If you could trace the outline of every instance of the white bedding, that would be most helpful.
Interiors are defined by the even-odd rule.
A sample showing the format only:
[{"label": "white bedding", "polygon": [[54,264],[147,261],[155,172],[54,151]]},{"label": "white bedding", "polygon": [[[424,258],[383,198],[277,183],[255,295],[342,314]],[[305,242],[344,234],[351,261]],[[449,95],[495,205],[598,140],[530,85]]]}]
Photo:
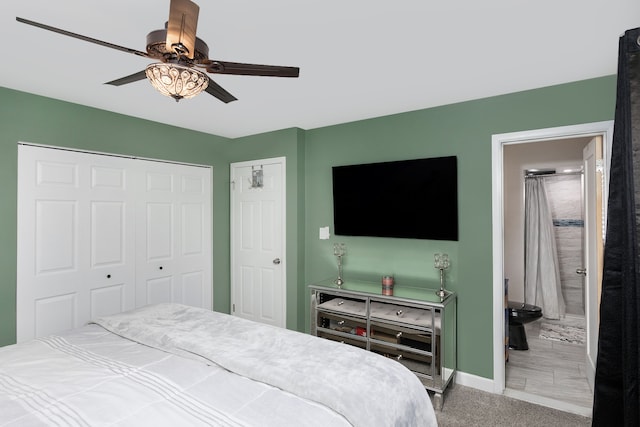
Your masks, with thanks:
[{"label": "white bedding", "polygon": [[0,348],[0,425],[63,425],[67,426],[128,425],[180,426],[186,425],[243,426],[342,426],[437,425],[427,393],[413,374],[397,363],[374,354],[307,335],[254,323],[235,317],[180,305],[164,304],[106,318],[73,332]]}]

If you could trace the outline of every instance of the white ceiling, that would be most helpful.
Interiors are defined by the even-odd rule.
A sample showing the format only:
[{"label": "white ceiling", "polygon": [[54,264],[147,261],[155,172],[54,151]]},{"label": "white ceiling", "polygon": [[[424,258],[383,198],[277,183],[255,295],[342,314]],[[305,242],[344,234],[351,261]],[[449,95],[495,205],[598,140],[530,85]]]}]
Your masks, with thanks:
[{"label": "white ceiling", "polygon": [[273,65],[300,66],[299,79],[224,75],[213,75],[214,80],[239,99],[226,105],[205,93],[178,103],[157,93],[146,80],[119,87],[102,84],[144,69],[149,60],[16,22],[18,16],[144,52],[147,32],[163,28],[168,16],[169,0],[3,0],[0,9],[0,36],[3,41],[1,86],[231,138],[293,127],[314,128],[612,74],[616,72],[619,37],[628,29],[640,26],[640,2],[636,0],[464,0],[450,1],[418,0],[209,0],[196,0],[200,7],[198,34],[209,46],[211,59]]}]

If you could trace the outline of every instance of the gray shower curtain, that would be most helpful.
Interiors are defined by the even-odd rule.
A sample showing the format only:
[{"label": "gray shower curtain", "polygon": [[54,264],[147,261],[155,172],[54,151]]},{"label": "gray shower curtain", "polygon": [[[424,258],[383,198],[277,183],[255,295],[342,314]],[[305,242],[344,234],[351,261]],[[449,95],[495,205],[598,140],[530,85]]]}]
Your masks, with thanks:
[{"label": "gray shower curtain", "polygon": [[555,236],[551,212],[546,193],[543,177],[526,177],[525,182],[525,303],[541,306],[544,318],[557,319],[565,313],[565,306],[562,294]]}]

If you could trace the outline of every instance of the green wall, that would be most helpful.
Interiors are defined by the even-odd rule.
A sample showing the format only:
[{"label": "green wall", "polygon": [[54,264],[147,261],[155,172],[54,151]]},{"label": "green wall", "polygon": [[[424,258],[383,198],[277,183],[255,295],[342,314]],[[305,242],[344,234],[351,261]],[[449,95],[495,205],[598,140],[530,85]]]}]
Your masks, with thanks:
[{"label": "green wall", "polygon": [[[397,286],[409,285],[433,288],[438,286],[438,277],[431,258],[435,252],[447,252],[453,261],[447,276],[447,287],[458,292],[458,368],[464,372],[488,378],[493,378],[492,323],[491,135],[501,133],[611,120],[614,114],[615,96],[615,75],[606,77],[311,130],[289,129],[230,140],[0,88],[0,237],[3,243],[0,249],[0,345],[15,342],[16,206],[17,141],[23,141],[214,165],[214,309],[229,312],[229,163],[263,158],[286,156],[287,163],[287,327],[308,332],[309,323],[308,284],[336,275],[335,260],[332,254],[332,244],[339,241],[347,243],[344,271],[346,277],[370,279],[377,284],[381,274],[394,273]],[[327,226],[333,231],[331,192],[331,166],[337,165],[451,155],[458,155],[459,183],[459,242],[332,236],[330,240],[318,240],[318,227]]]},{"label": "green wall", "polygon": [[[289,129],[236,139],[230,146],[227,155],[230,162],[237,162],[279,157],[286,157],[286,232],[287,236],[285,261],[287,282],[286,323],[288,328],[303,331],[304,322],[300,322],[301,308],[299,301],[299,290],[304,290],[304,266],[302,254],[304,250],[304,131],[297,129]],[[230,301],[230,294],[226,297]]]},{"label": "green wall", "polygon": [[128,155],[210,165],[213,167],[213,256],[214,308],[221,311],[229,311],[228,292],[229,275],[228,262],[229,239],[228,235],[229,213],[228,181],[229,171],[226,155],[229,139],[165,125],[2,88],[0,89],[0,242],[0,346],[15,342],[16,255],[17,165],[17,145],[18,141],[55,146],[60,146]]},{"label": "green wall", "polygon": [[[493,134],[609,120],[613,118],[615,102],[615,77],[608,77],[523,92],[306,131],[306,230],[307,242],[305,256],[307,284],[336,275],[332,244],[336,242],[346,242],[347,254],[344,260],[344,277],[369,279],[379,284],[381,274],[395,274],[396,286],[409,285],[438,288],[439,276],[433,265],[433,253],[446,251],[452,260],[452,267],[447,273],[447,288],[458,292],[458,369],[464,372],[488,378],[493,378],[492,330],[493,320],[491,181],[491,139]],[[329,225],[332,231],[331,166],[338,165],[452,155],[458,156],[459,242],[380,238],[332,236],[330,240],[318,240],[318,227]],[[363,176],[363,185],[376,185],[368,182]]]}]

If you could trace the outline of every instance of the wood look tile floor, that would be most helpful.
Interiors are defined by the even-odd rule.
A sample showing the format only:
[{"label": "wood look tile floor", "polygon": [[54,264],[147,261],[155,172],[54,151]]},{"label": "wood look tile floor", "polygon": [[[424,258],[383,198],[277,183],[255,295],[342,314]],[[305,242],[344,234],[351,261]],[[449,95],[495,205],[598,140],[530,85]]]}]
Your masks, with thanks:
[{"label": "wood look tile floor", "polygon": [[593,395],[586,377],[585,345],[567,343],[539,338],[540,324],[549,320],[543,319],[525,325],[529,350],[523,351],[509,350],[509,360],[506,364],[506,388],[515,390],[552,399],[585,408],[592,408]]}]

